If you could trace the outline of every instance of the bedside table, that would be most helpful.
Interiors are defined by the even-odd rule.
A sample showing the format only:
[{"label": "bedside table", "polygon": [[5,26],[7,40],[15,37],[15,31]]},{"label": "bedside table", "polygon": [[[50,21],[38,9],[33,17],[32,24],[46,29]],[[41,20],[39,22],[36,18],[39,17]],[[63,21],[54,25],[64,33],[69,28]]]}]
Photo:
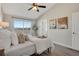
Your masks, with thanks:
[{"label": "bedside table", "polygon": [[4,49],[0,48],[0,56],[4,56]]}]

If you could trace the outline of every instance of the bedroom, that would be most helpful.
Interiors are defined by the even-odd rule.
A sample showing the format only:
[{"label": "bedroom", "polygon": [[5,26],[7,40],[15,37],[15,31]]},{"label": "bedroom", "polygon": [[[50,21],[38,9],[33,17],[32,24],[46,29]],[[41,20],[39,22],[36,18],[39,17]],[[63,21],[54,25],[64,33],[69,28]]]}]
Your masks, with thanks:
[{"label": "bedroom", "polygon": [[[75,35],[74,32],[74,31],[76,32],[77,31],[78,33],[78,25],[79,25],[78,23],[77,22],[79,21],[74,21],[74,17],[76,19],[78,19],[79,11],[79,4],[77,3],[39,3],[35,4],[37,8],[38,9],[34,9],[28,10],[30,8],[35,5],[31,3],[0,3],[0,28],[1,28],[0,30],[4,29],[10,31],[12,35],[13,36],[15,37],[12,37],[16,39],[16,40],[13,40],[13,44],[16,45],[17,45],[17,39],[14,32],[19,33],[24,33],[22,34],[27,35],[28,33],[29,39],[34,39],[30,41],[33,41],[33,45],[34,45],[35,44],[37,48],[37,49],[33,46],[31,47],[30,50],[31,49],[29,53],[23,53],[27,50],[28,51],[29,49],[24,49],[24,50],[21,55],[27,55],[31,54],[30,55],[34,53],[35,51],[36,53],[35,49],[36,50],[38,50],[36,51],[40,53],[36,55],[51,55],[51,56],[55,55],[59,55],[63,56],[64,55],[78,55],[79,57],[79,51],[78,53],[79,48],[78,44],[78,40],[75,41],[74,39],[78,39],[78,35],[77,37],[73,36]],[[15,50],[17,51],[16,48],[20,49],[20,46],[18,47],[15,46],[15,49],[13,46],[10,51],[9,47],[10,48],[9,46],[7,51],[11,53],[9,53],[9,55],[13,54],[11,55],[16,55]],[[49,45],[51,45],[51,50],[52,54],[51,54],[46,51],[44,51],[48,49],[50,52]],[[37,7],[37,5],[42,5],[47,7],[41,8]],[[44,39],[47,39],[51,41],[48,45],[48,42],[46,41],[44,41]],[[3,45],[7,48],[5,45],[9,43],[11,43],[10,42],[6,40],[6,42],[9,42]],[[26,42],[25,46],[27,44],[32,45],[32,43],[28,42],[28,44]],[[0,47],[2,47],[1,45],[3,44],[0,41]],[[68,52],[65,52],[63,49],[64,49],[68,51]],[[75,26],[77,27],[74,27],[74,25],[75,23],[77,23],[76,25]],[[64,21],[61,19],[65,18],[65,20]],[[40,54],[42,50],[42,52],[45,52],[41,54]],[[23,47],[24,47],[24,45],[20,45]],[[64,52],[59,52],[62,50]],[[6,35],[6,37],[4,39],[8,37]],[[69,49],[67,50],[67,48],[71,48]],[[11,52],[13,50],[14,53]],[[67,53],[70,52],[69,51],[73,53]],[[61,46],[62,49],[60,49]],[[4,51],[4,49],[1,50]],[[63,21],[58,21],[61,20]],[[8,33],[10,36],[9,32]],[[1,35],[0,37],[2,38]],[[58,50],[55,49],[57,48]],[[73,51],[76,50],[78,51]],[[39,8],[39,12],[38,10]],[[20,38],[22,38],[21,36]],[[22,42],[24,42],[23,40]],[[18,53],[20,53],[19,51]],[[57,51],[54,51],[55,50]]]}]

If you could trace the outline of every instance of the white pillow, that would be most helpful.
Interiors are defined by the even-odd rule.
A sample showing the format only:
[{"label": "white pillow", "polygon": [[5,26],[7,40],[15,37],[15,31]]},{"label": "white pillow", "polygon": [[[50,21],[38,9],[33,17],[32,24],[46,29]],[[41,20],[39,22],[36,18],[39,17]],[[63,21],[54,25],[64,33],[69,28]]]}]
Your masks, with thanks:
[{"label": "white pillow", "polygon": [[11,42],[11,32],[7,30],[2,29],[2,31],[0,28],[0,48],[2,48],[6,49],[10,48]]},{"label": "white pillow", "polygon": [[17,35],[14,31],[12,32],[11,33],[11,41],[12,45],[18,45],[18,39]]}]

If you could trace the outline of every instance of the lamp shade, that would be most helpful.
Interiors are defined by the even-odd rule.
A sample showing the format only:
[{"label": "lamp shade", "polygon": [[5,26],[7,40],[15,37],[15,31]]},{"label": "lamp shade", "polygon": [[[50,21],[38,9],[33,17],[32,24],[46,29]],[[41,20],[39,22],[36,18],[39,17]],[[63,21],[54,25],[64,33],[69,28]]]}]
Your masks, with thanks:
[{"label": "lamp shade", "polygon": [[4,21],[0,21],[0,27],[4,28],[9,27],[9,23]]}]

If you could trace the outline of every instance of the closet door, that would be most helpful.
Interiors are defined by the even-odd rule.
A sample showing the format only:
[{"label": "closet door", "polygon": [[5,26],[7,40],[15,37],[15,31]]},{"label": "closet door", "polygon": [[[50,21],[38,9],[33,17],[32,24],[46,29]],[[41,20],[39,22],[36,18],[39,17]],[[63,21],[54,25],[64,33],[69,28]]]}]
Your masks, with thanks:
[{"label": "closet door", "polygon": [[47,36],[47,19],[42,19],[40,20],[39,20],[37,25],[38,27],[38,36],[44,36],[42,35]]},{"label": "closet door", "polygon": [[72,47],[77,50],[79,50],[79,13],[76,13],[72,14]]},{"label": "closet door", "polygon": [[44,36],[47,36],[47,19],[43,19],[42,22],[42,32]]},{"label": "closet door", "polygon": [[38,20],[37,24],[38,28],[37,34],[39,35],[37,36],[42,36],[42,20]]}]

